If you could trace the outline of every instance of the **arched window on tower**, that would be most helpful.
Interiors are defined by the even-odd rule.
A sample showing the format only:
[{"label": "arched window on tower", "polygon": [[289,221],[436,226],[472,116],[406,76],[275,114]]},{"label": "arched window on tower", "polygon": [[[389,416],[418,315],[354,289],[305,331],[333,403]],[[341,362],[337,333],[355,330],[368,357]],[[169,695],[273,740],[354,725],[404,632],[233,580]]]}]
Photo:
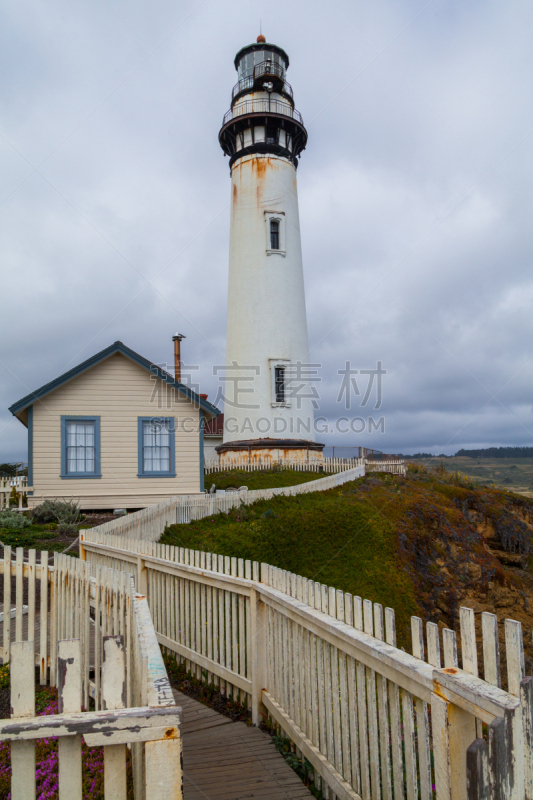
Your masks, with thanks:
[{"label": "arched window on tower", "polygon": [[279,220],[271,219],[270,222],[270,248],[273,250],[279,250]]}]

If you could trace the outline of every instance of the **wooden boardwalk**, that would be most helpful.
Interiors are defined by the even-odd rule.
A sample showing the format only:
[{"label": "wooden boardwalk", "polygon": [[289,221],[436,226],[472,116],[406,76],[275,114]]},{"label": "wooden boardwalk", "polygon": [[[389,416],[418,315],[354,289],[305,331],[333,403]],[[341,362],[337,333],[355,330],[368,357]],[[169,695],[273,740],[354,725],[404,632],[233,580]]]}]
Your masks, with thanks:
[{"label": "wooden boardwalk", "polygon": [[263,800],[302,800],[313,796],[271,743],[269,735],[254,727],[247,727],[243,722],[235,722],[174,689],[175,702],[183,709],[182,725],[184,768],[184,800],[247,800],[254,797]]}]

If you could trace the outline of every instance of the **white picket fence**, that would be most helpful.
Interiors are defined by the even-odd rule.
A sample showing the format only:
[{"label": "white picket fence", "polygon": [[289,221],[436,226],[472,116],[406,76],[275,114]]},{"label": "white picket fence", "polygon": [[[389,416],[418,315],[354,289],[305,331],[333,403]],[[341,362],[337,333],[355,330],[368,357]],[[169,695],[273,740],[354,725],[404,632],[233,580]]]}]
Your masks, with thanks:
[{"label": "white picket fence", "polygon": [[[126,744],[131,744],[135,800],[148,800],[152,797],[182,798],[180,710],[176,707],[145,596],[136,593],[131,575],[55,553],[53,566],[48,564],[48,553],[42,551],[38,565],[35,550],[30,550],[25,561],[23,548],[17,548],[15,560],[6,545],[0,565],[0,572],[4,577],[4,609],[11,609],[15,599],[14,632],[11,613],[4,613],[2,623],[2,663],[10,663],[13,715],[11,720],[0,721],[0,741],[12,741],[12,800],[24,800],[35,795],[35,764],[35,739],[59,735],[60,777],[59,800],[81,800],[81,734],[89,746],[105,745],[105,797],[126,800]],[[54,716],[34,717],[34,677],[36,664],[39,668],[40,683],[58,687],[61,713]],[[81,706],[89,708],[90,697],[94,700],[94,712],[81,712]],[[11,577],[15,577],[15,598],[12,598]],[[162,787],[168,794],[153,794]]]},{"label": "white picket fence", "polygon": [[285,459],[264,459],[260,457],[254,459],[246,455],[239,455],[232,459],[231,464],[222,463],[218,458],[205,460],[203,471],[207,474],[228,470],[239,470],[248,472],[257,471],[263,471],[275,469],[284,469],[305,472],[314,472],[335,473],[363,465],[364,459],[325,458],[319,461],[313,461]]},{"label": "white picket fence", "polygon": [[13,488],[16,488],[19,498],[17,506],[21,510],[24,505],[24,499],[27,499],[28,488],[28,479],[24,476],[19,476],[17,477],[7,477],[9,478],[0,477],[0,509],[9,508],[10,498]]},{"label": "white picket fence", "polygon": [[378,460],[376,461],[365,461],[365,468],[366,472],[384,472],[406,476],[407,469],[405,461],[395,460]]},{"label": "white picket fence", "polygon": [[[100,533],[93,528],[83,534],[83,554],[95,564],[131,570],[138,588],[147,595],[159,643],[173,653],[193,671],[249,705],[255,725],[268,715],[295,745],[299,754],[311,763],[325,798],[347,800],[530,800],[533,796],[533,681],[525,674],[521,623],[504,620],[507,691],[502,690],[498,619],[492,614],[482,613],[482,679],[479,673],[474,611],[461,608],[459,642],[454,631],[412,617],[412,655],[397,648],[394,610],[265,564]],[[458,664],[458,643],[463,667]]]},{"label": "white picket fence", "polygon": [[277,496],[294,496],[305,493],[327,490],[365,475],[363,464],[344,471],[315,480],[289,487],[276,488],[228,493],[223,495],[215,494],[178,495],[160,503],[100,525],[93,529],[103,534],[113,534],[155,542],[160,538],[166,526],[178,523],[188,523],[192,520],[196,520],[243,505],[248,505],[259,500],[271,499]]},{"label": "white picket fence", "polygon": [[241,456],[229,465],[222,465],[218,459],[206,460],[204,468],[205,475],[227,470],[240,470],[248,472],[270,470],[274,468],[292,470],[304,472],[313,472],[336,473],[362,466],[365,467],[366,472],[379,471],[402,475],[406,475],[406,466],[405,461],[398,458],[385,458],[381,460],[368,460],[364,458],[345,459],[341,458],[325,458],[321,461],[315,461],[311,462],[286,460],[268,461],[260,459],[250,461],[247,456]]}]

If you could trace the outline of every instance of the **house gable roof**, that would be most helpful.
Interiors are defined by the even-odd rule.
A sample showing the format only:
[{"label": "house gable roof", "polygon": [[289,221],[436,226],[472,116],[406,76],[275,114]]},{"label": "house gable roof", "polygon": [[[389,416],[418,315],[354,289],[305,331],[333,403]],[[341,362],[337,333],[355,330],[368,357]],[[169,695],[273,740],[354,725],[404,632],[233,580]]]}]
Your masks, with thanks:
[{"label": "house gable roof", "polygon": [[13,404],[9,409],[13,415],[17,415],[38,400],[114,354],[119,353],[128,358],[175,389],[212,416],[216,417],[221,412],[217,408],[183,384],[176,381],[174,377],[164,370],[129,348],[121,342],[117,341],[72,369]]}]

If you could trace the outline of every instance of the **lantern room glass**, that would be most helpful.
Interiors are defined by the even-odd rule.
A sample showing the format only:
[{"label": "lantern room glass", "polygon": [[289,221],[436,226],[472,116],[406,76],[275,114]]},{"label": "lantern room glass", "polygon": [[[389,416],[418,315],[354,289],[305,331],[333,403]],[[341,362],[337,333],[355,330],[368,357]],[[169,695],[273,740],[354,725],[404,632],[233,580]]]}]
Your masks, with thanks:
[{"label": "lantern room glass", "polygon": [[266,61],[270,61],[275,64],[280,65],[283,69],[283,74],[285,77],[286,66],[285,59],[279,53],[268,50],[257,50],[246,53],[238,63],[238,76],[239,80],[252,76],[254,67]]}]

